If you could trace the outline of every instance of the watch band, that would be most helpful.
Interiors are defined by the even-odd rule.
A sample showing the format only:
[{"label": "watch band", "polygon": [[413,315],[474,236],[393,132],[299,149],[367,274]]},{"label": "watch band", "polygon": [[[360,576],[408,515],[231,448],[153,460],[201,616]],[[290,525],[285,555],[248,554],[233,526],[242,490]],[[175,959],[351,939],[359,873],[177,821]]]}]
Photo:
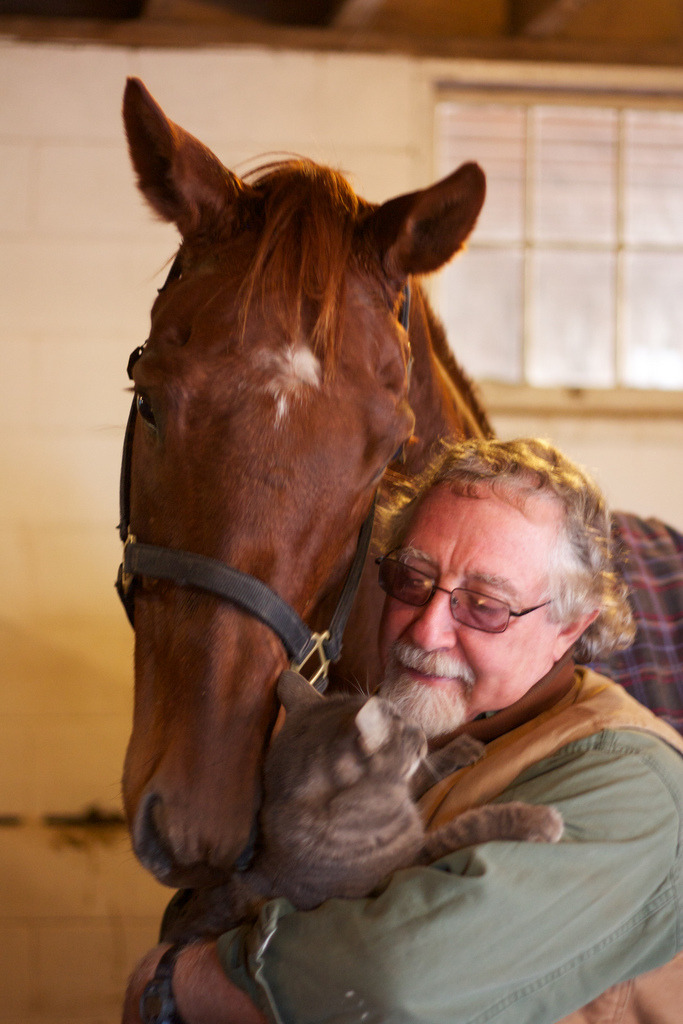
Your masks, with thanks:
[{"label": "watch band", "polygon": [[175,962],[185,946],[179,943],[175,943],[166,950],[159,961],[154,977],[146,986],[140,998],[140,1016],[143,1024],[186,1024],[176,1005],[172,984],[172,979]]}]

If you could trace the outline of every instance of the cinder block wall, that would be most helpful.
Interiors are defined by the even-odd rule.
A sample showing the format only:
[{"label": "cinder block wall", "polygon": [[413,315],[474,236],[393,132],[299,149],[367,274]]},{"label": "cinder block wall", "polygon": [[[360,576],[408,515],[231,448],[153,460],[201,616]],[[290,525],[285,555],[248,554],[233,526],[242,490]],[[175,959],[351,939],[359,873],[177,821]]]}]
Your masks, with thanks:
[{"label": "cinder block wall", "polygon": [[[259,154],[287,151],[306,154],[350,172],[359,191],[377,201],[432,181],[432,64],[418,59],[237,49],[172,51],[36,44],[0,43],[0,287],[2,316],[0,394],[0,549],[3,583],[0,593],[0,879],[0,1021],[28,1024],[114,1024],[129,967],[155,939],[160,913],[169,894],[136,865],[122,827],[68,824],[94,806],[101,815],[120,814],[119,781],[132,708],[132,636],[112,587],[121,551],[116,533],[119,459],[129,400],[125,370],[128,353],[146,337],[149,307],[176,244],[175,230],[152,219],[134,190],[120,123],[120,99],[127,74],[141,76],[172,118],[211,145],[237,171]],[[556,439],[607,475],[615,498],[624,508],[672,516],[666,481],[682,454],[676,426],[652,427],[637,451],[653,482],[646,493],[629,471],[630,438],[618,423],[603,437],[595,424],[554,424]],[[525,430],[524,420],[496,423],[501,433]]]}]

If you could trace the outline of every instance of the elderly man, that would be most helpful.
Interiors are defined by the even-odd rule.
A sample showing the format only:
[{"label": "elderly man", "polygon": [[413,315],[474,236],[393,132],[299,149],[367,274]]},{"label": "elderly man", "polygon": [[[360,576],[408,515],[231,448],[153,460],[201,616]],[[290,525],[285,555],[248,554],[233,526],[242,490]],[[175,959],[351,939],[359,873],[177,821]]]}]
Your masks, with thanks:
[{"label": "elderly man", "polygon": [[[389,518],[386,555],[379,560],[379,580],[387,595],[379,637],[386,675],[379,691],[425,730],[433,748],[464,730],[486,742],[485,757],[437,784],[421,801],[425,820],[433,827],[466,809],[496,799],[556,805],[565,819],[565,835],[558,845],[497,842],[456,852],[433,865],[398,872],[377,895],[365,900],[331,900],[306,914],[279,900],[267,905],[257,922],[181,952],[172,982],[178,1009],[188,1024],[280,1022],[504,1022],[510,1024],[605,1021],[680,1024],[683,996],[683,874],[681,820],[683,801],[683,740],[608,680],[573,664],[622,647],[632,639],[633,627],[624,588],[613,568],[608,511],[596,485],[550,445],[534,441],[472,441],[444,447],[412,493],[404,496]],[[160,957],[158,948],[141,963],[130,985],[124,1020],[136,1021],[138,996]]]}]

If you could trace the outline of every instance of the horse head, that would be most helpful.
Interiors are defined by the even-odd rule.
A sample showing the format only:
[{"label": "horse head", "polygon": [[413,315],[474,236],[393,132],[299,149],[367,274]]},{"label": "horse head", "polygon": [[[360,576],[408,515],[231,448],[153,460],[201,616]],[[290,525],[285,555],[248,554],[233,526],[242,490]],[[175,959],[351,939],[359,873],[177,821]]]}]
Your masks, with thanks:
[{"label": "horse head", "polygon": [[[225,168],[203,144],[168,119],[139,80],[130,79],[124,95],[124,118],[131,158],[143,196],[159,217],[176,224],[182,240],[170,279],[152,306],[150,334],[132,368],[136,407],[130,463],[129,530],[138,542],[205,556],[264,582],[313,628],[324,628],[354,553],[358,534],[385,468],[413,432],[414,416],[409,397],[410,340],[399,319],[403,289],[410,276],[434,271],[462,247],[474,225],[484,198],[484,174],[469,163],[438,184],[377,206],[362,201],[339,174],[301,159],[268,165],[243,180]],[[275,632],[243,608],[202,589],[141,572],[135,586],[135,694],[133,726],[125,762],[123,786],[127,818],[136,855],[163,883],[185,886],[220,881],[248,845],[259,797],[262,755],[278,711],[274,685],[289,659]]]}]

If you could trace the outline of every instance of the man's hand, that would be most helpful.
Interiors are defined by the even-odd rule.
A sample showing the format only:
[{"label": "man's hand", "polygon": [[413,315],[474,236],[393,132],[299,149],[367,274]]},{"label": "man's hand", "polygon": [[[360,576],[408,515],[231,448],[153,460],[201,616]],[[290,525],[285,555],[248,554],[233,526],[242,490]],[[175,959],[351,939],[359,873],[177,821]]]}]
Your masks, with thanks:
[{"label": "man's hand", "polygon": [[[215,941],[203,941],[188,945],[180,954],[176,962],[173,977],[173,991],[178,1011],[187,1024],[267,1024],[266,1019],[243,991],[231,983],[226,976],[219,961]],[[139,1007],[141,995],[148,982],[152,980],[160,959],[168,945],[161,945],[154,948],[139,961],[129,980],[123,1007],[122,1024],[141,1024]]]}]

